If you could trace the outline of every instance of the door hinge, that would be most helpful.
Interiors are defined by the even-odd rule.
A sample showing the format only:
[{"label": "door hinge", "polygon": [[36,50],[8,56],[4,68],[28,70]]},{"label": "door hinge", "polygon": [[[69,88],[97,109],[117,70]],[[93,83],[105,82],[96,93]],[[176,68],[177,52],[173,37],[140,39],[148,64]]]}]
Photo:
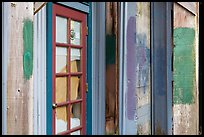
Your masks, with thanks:
[{"label": "door hinge", "polygon": [[86,83],[86,91],[88,94],[88,83]]},{"label": "door hinge", "polygon": [[86,35],[88,35],[88,26],[86,26]]}]

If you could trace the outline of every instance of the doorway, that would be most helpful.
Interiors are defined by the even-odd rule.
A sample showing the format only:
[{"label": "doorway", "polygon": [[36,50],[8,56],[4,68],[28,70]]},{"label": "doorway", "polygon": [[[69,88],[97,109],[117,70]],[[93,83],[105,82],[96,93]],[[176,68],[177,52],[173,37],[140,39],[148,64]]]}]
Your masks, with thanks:
[{"label": "doorway", "polygon": [[52,130],[52,134],[65,134],[78,135],[85,134],[86,130],[86,94],[85,88],[86,82],[86,54],[86,14],[57,4],[53,4],[53,9],[52,20],[53,24],[52,29],[53,33],[52,38],[52,46],[53,50],[52,55],[53,62],[52,71],[53,75],[52,80],[53,85],[52,96]]}]

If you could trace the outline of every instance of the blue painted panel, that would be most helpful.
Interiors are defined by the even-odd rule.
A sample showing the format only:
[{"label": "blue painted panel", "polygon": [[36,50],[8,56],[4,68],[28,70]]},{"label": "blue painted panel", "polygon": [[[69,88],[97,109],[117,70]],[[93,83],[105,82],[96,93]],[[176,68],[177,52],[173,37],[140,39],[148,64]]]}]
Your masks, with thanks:
[{"label": "blue painted panel", "polygon": [[88,82],[88,93],[86,95],[86,133],[87,135],[91,135],[92,133],[92,9],[91,11],[92,7],[92,3],[90,1],[89,3],[89,14],[87,14],[88,18],[88,33],[87,50],[87,59],[86,63],[87,73],[86,81]]},{"label": "blue painted panel", "polygon": [[51,135],[52,133],[52,2],[48,2],[47,5],[47,11],[46,15],[47,29],[46,38],[47,36],[46,43],[47,43],[46,48],[46,66],[46,76],[47,92],[46,102],[47,116],[46,124],[47,130],[46,128],[47,135]]},{"label": "blue painted panel", "polygon": [[152,25],[152,38],[151,36],[152,42],[152,56],[151,54],[152,60],[152,96],[153,98],[152,103],[153,107],[152,112],[153,118],[152,122],[153,130],[153,134],[171,134],[172,124],[172,94],[169,94],[172,92],[171,85],[172,84],[171,77],[171,64],[172,60],[171,55],[171,37],[172,39],[171,33],[172,29],[171,28],[171,12],[170,3],[162,2],[155,2],[153,3],[152,4],[152,17],[151,21]]}]

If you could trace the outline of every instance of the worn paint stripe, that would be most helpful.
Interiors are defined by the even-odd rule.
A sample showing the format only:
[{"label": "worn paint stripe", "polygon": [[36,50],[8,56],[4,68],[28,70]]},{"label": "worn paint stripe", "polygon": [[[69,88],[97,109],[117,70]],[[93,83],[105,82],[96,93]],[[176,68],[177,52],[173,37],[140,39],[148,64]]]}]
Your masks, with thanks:
[{"label": "worn paint stripe", "polygon": [[173,62],[174,60],[174,92],[173,99],[174,104],[190,104],[194,102],[194,98],[193,94],[194,90],[195,68],[194,57],[195,59],[194,50],[194,46],[195,32],[193,28],[187,28],[181,27],[183,28],[178,28],[174,29],[174,46],[175,44],[174,51],[174,57]]},{"label": "worn paint stripe", "polygon": [[23,57],[23,66],[24,78],[28,80],[32,74],[33,70],[33,24],[32,20],[28,19],[26,19],[24,20],[23,31],[23,44],[24,48]]},{"label": "worn paint stripe", "polygon": [[134,63],[136,58],[136,49],[135,51],[136,46],[135,42],[135,38],[136,22],[136,18],[132,16],[131,16],[128,21],[127,28],[127,59],[127,73],[126,71],[127,79],[127,96],[126,94],[127,102],[127,111],[126,111],[128,119],[133,121],[136,113],[136,93],[135,95],[136,87],[136,63]]}]

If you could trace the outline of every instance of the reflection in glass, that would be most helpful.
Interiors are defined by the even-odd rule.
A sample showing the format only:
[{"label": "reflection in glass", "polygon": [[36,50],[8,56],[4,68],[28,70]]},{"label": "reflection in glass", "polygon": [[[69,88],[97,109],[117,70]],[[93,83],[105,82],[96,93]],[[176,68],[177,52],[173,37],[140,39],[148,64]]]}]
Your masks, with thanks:
[{"label": "reflection in glass", "polygon": [[67,18],[63,18],[63,17],[56,16],[56,42],[59,43],[67,43]]},{"label": "reflection in glass", "polygon": [[78,130],[73,132],[72,131],[71,135],[80,135],[80,130]]},{"label": "reflection in glass", "polygon": [[71,72],[80,72],[81,70],[81,66],[80,68],[81,62],[81,56],[80,49],[72,48],[71,51]]},{"label": "reflection in glass", "polygon": [[56,73],[68,72],[67,71],[67,48],[61,47],[56,47]]},{"label": "reflection in glass", "polygon": [[68,99],[67,94],[67,77],[57,77],[56,80],[56,103],[66,102],[68,100],[67,97]]},{"label": "reflection in glass", "polygon": [[56,129],[56,134],[67,130],[67,113],[68,115],[67,111],[67,107],[65,106],[61,107],[57,107],[56,110],[56,127],[55,125]]},{"label": "reflection in glass", "polygon": [[72,76],[71,79],[71,92],[70,97],[71,95],[71,100],[74,100],[81,99],[81,91],[80,84],[81,84],[80,80],[81,82],[80,77],[76,76]]},{"label": "reflection in glass", "polygon": [[70,110],[70,119],[71,117],[70,122],[70,126],[72,130],[74,128],[81,125],[81,102],[78,103],[75,103],[71,105]]},{"label": "reflection in glass", "polygon": [[76,45],[80,45],[81,33],[81,23],[76,21],[71,20],[71,28],[70,32],[71,36],[70,35],[71,44]]}]

